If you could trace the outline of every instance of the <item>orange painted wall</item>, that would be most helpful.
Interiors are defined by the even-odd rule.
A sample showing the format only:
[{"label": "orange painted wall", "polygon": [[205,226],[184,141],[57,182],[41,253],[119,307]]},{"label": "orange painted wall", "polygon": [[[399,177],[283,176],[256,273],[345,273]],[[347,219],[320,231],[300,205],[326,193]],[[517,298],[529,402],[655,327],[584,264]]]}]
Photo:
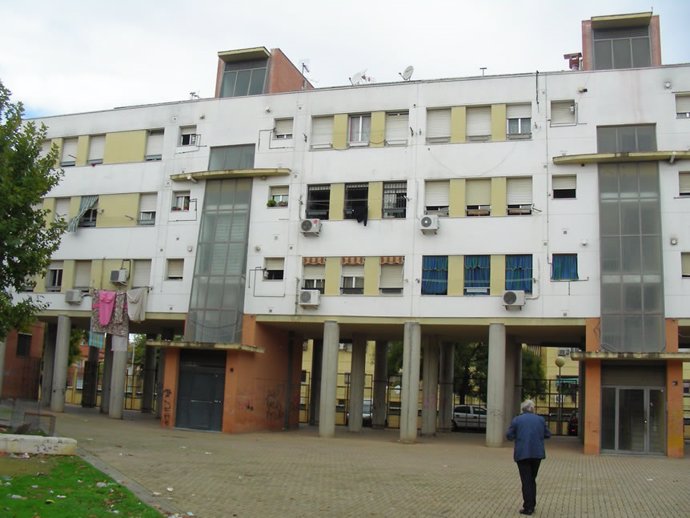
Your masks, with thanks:
[{"label": "orange painted wall", "polygon": [[[668,361],[666,366],[667,428],[667,453],[668,457],[680,458],[684,457],[683,388],[683,363],[679,361]],[[674,319],[666,319],[665,323],[666,341],[666,352],[678,352],[678,321]]]},{"label": "orange painted wall", "polygon": [[583,20],[581,26],[582,24],[582,70],[593,70],[593,47],[591,21],[589,20]]},{"label": "orange painted wall", "polygon": [[172,348],[163,349],[164,357],[164,367],[163,390],[161,408],[161,426],[168,428],[172,428],[175,426],[177,395],[179,375],[180,357],[180,350]]},{"label": "orange painted wall", "polygon": [[305,79],[301,72],[287,57],[279,48],[271,49],[271,55],[269,69],[267,93],[275,93],[295,91],[303,89],[313,89],[313,87],[307,80],[305,84]]},{"label": "orange painted wall", "polygon": [[[585,401],[584,424],[584,454],[599,454],[601,446],[601,360],[586,360],[584,365],[585,375],[585,389],[584,393]],[[586,319],[586,352],[592,352],[600,350],[600,318]]]},{"label": "orange painted wall", "polygon": [[38,399],[40,372],[40,363],[43,353],[45,324],[41,322],[35,322],[26,332],[31,334],[31,342],[28,356],[17,357],[17,345],[19,333],[15,330],[10,331],[6,338],[4,369],[2,388],[2,398],[11,398]]}]

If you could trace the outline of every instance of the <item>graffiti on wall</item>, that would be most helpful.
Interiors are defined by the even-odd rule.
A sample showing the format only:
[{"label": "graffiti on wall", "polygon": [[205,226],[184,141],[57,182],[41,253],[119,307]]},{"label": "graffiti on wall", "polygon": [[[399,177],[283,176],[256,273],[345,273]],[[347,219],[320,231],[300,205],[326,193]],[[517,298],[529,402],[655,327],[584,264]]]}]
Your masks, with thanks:
[{"label": "graffiti on wall", "polygon": [[277,388],[267,389],[265,397],[266,417],[267,421],[281,420],[284,415],[284,400],[283,391],[279,387],[275,387]]},{"label": "graffiti on wall", "polygon": [[172,414],[173,403],[172,402],[172,393],[171,389],[167,388],[163,390],[163,392],[162,413],[161,413],[163,424],[165,427],[171,426]]}]

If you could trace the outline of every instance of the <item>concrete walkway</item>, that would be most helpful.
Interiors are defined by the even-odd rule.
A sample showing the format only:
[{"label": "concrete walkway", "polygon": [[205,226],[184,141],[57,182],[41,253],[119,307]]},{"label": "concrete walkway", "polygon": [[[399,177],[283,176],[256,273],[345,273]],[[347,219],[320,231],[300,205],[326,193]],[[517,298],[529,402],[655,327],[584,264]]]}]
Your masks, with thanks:
[{"label": "concrete walkway", "polygon": [[[449,433],[421,439],[414,445],[399,444],[397,430],[378,431],[367,429],[356,435],[339,426],[334,439],[319,438],[316,429],[307,427],[291,432],[230,435],[216,433],[162,429],[152,417],[126,412],[123,421],[100,415],[97,410],[68,406],[66,413],[58,415],[57,434],[77,439],[84,456],[163,510],[205,518],[332,517],[517,517],[521,502],[518,472],[512,460],[512,446],[494,449],[485,447],[482,433]],[[625,455],[611,456],[584,456],[576,438],[551,438],[538,480],[539,490],[536,517],[690,517],[690,454],[683,459]]]}]

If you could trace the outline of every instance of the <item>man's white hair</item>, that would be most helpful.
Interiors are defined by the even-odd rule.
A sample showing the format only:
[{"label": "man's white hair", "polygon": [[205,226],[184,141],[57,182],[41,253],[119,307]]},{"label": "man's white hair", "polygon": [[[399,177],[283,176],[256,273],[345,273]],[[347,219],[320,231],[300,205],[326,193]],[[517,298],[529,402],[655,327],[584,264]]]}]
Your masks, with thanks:
[{"label": "man's white hair", "polygon": [[524,401],[521,405],[521,410],[523,413],[526,412],[533,413],[535,409],[535,404],[533,400],[528,399]]}]

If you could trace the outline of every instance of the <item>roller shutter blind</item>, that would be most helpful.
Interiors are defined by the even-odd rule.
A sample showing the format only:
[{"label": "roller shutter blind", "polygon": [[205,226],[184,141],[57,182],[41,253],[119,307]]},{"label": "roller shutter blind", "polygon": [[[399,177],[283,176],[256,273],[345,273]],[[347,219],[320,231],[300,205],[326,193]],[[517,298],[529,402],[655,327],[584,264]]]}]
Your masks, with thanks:
[{"label": "roller shutter blind", "polygon": [[450,139],[451,131],[451,111],[448,107],[447,109],[433,109],[427,111],[427,140],[437,140]]},{"label": "roller shutter blind", "polygon": [[679,192],[680,196],[690,196],[690,172],[679,172]]},{"label": "roller shutter blind", "polygon": [[132,279],[132,287],[144,287],[149,285],[151,269],[151,260],[134,260],[134,273]]},{"label": "roller shutter blind", "polygon": [[427,181],[425,184],[425,203],[426,207],[449,207],[449,181],[445,180],[443,181]]},{"label": "roller shutter blind", "polygon": [[90,286],[91,265],[91,261],[75,261],[75,269],[74,288],[89,288]]},{"label": "roller shutter blind", "polygon": [[90,137],[89,141],[89,145],[88,162],[91,164],[98,163],[102,162],[104,154],[105,144],[105,135],[95,135]]},{"label": "roller shutter blind", "polygon": [[485,107],[468,107],[466,111],[467,115],[467,137],[483,137],[491,135],[491,107],[487,106]]},{"label": "roller shutter blind", "polygon": [[382,265],[381,267],[380,288],[387,289],[402,288],[403,282],[403,265]]},{"label": "roller shutter blind", "polygon": [[399,113],[386,113],[386,120],[385,137],[386,143],[392,144],[397,143],[406,143],[408,138],[409,116],[408,112],[403,112]]},{"label": "roller shutter blind", "polygon": [[491,201],[491,182],[489,179],[483,180],[467,180],[466,185],[466,205],[490,205]]},{"label": "roller shutter blind", "polygon": [[525,178],[507,178],[507,201],[508,205],[530,205],[532,202],[532,177],[527,177]]},{"label": "roller shutter blind", "polygon": [[312,120],[312,130],[311,143],[312,147],[326,147],[332,145],[333,123],[333,119],[332,115],[327,117],[314,117]]}]

